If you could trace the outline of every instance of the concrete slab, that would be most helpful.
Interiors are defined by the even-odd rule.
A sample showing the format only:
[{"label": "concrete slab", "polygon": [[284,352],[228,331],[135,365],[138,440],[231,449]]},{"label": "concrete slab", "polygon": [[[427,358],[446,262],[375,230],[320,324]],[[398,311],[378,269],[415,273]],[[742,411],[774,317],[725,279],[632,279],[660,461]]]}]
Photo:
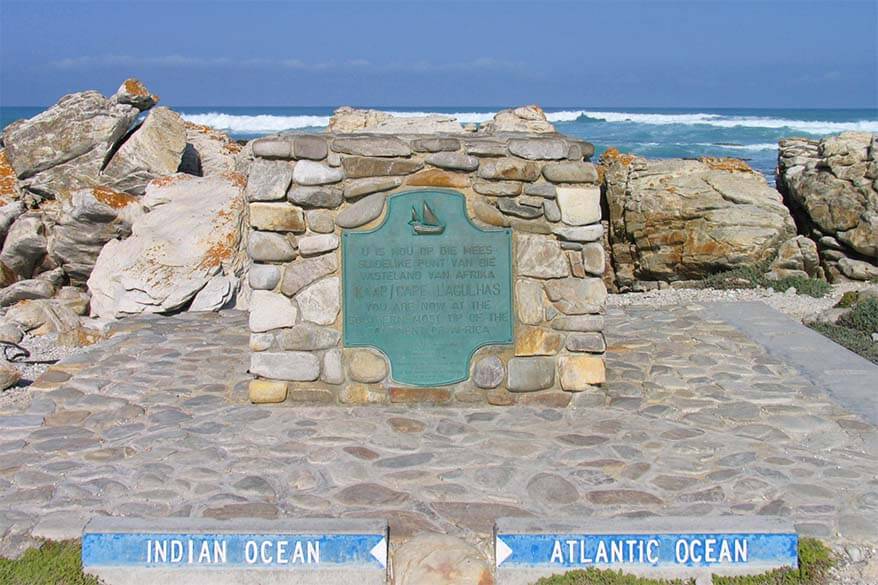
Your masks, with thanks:
[{"label": "concrete slab", "polygon": [[862,416],[872,424],[878,424],[878,366],[762,302],[718,302],[705,304],[706,311],[713,316],[727,322],[764,347],[768,353],[782,359],[795,367],[819,387],[824,388],[839,405]]},{"label": "concrete slab", "polygon": [[188,585],[341,585],[355,582],[359,585],[385,585],[387,581],[387,524],[385,520],[333,519],[281,519],[275,520],[241,519],[226,521],[202,519],[174,518],[149,520],[99,517],[89,522],[83,530],[82,557],[84,571],[101,579],[108,585],[141,585],[184,582]]},{"label": "concrete slab", "polygon": [[716,517],[616,518],[612,519],[583,518],[579,519],[503,518],[497,520],[495,530],[496,584],[501,585],[528,585],[543,577],[578,569],[594,568],[620,570],[626,573],[657,578],[695,578],[707,581],[711,574],[732,575],[756,574],[781,567],[797,567],[798,537],[791,522],[783,518],[724,516]]}]

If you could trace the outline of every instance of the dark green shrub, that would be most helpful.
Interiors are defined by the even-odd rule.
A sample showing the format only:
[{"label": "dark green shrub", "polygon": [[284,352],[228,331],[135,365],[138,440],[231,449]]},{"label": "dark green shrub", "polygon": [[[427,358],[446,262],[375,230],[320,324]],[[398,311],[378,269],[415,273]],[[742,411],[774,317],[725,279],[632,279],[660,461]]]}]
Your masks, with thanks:
[{"label": "dark green shrub", "polygon": [[791,287],[795,287],[797,294],[810,296],[816,298],[822,298],[831,290],[831,286],[827,281],[816,278],[808,278],[800,276],[791,276],[774,281],[766,280],[766,284],[771,288],[779,292],[784,292]]},{"label": "dark green shrub", "polygon": [[65,541],[63,542],[46,542],[38,548],[27,550],[19,559],[13,560],[0,558],[0,582],[4,585],[99,585],[99,581],[93,577],[82,574],[80,542],[76,541]]},{"label": "dark green shrub", "polygon": [[839,319],[840,324],[856,330],[868,335],[874,332],[878,332],[878,300],[870,298],[857,303],[850,311]]},{"label": "dark green shrub", "polygon": [[842,297],[835,306],[837,308],[849,308],[853,306],[857,301],[860,294],[856,291],[849,291],[844,293]]},{"label": "dark green shrub", "polygon": [[856,329],[844,326],[819,323],[808,324],[813,329],[818,332],[850,350],[875,363],[878,364],[878,344],[872,341],[870,335]]}]

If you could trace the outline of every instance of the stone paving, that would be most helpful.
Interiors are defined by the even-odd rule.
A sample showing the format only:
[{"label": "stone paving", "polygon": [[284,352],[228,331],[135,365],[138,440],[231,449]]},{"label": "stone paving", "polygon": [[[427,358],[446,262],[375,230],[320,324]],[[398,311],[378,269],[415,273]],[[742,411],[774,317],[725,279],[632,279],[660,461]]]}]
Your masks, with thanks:
[{"label": "stone paving", "polygon": [[530,406],[461,408],[251,406],[246,401],[248,339],[245,314],[234,312],[134,318],[119,323],[117,335],[64,361],[33,385],[30,406],[0,414],[0,555],[15,555],[41,538],[76,537],[89,515],[232,517],[327,516],[388,518],[395,543],[421,531],[440,531],[463,537],[488,553],[494,517],[531,515],[562,516],[770,514],[793,517],[799,532],[837,543],[877,543],[878,535],[878,428],[833,403],[825,392],[731,326],[695,306],[629,307],[607,311],[609,381],[605,392],[577,395],[575,408],[557,409]]}]

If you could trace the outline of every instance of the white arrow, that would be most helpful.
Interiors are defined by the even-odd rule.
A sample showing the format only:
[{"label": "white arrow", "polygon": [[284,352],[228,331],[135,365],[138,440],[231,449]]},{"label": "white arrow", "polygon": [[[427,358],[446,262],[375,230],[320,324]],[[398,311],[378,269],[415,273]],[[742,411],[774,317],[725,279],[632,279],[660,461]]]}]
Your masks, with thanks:
[{"label": "white arrow", "polygon": [[513,551],[508,545],[497,536],[495,544],[495,556],[496,566],[498,567],[507,559],[512,555]]},{"label": "white arrow", "polygon": [[378,560],[382,567],[386,568],[387,556],[387,545],[386,538],[383,537],[370,551],[370,553],[374,558]]}]

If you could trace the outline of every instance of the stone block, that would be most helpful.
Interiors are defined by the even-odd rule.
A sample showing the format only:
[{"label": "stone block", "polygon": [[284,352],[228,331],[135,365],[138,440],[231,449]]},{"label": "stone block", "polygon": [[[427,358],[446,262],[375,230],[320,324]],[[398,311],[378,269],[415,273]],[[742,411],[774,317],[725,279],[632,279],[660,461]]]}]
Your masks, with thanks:
[{"label": "stone block", "polygon": [[389,392],[383,388],[359,383],[353,383],[345,386],[338,395],[341,403],[353,405],[381,404],[389,401]]},{"label": "stone block", "polygon": [[568,143],[562,139],[516,139],[510,141],[508,147],[510,153],[525,159],[532,160],[557,160],[566,159],[568,152]]},{"label": "stone block", "polygon": [[339,206],[343,200],[343,192],[341,188],[333,186],[307,186],[293,185],[287,192],[288,201],[306,208],[320,208],[333,209]]},{"label": "stone block", "polygon": [[450,188],[465,188],[469,186],[470,177],[466,174],[454,172],[448,172],[437,169],[426,169],[409,176],[406,181],[406,184],[412,186],[428,186]]},{"label": "stone block", "polygon": [[370,157],[407,157],[413,154],[408,144],[397,138],[389,136],[346,136],[335,138],[332,143],[332,149],[336,152],[352,155]]},{"label": "stone block", "polygon": [[473,367],[472,376],[472,381],[477,387],[485,389],[492,389],[498,387],[504,380],[506,373],[505,367],[501,359],[496,356],[488,356],[477,360]]},{"label": "stone block", "polygon": [[310,323],[300,323],[288,329],[278,331],[276,335],[279,347],[284,350],[305,351],[312,351],[337,347],[341,334],[335,329],[320,326]]},{"label": "stone block", "polygon": [[516,313],[520,322],[530,325],[535,325],[540,323],[544,317],[543,288],[542,284],[535,281],[523,279],[518,279],[515,284],[515,293]]},{"label": "stone block", "polygon": [[305,211],[306,226],[309,230],[316,233],[333,233],[335,225],[332,212],[322,209],[314,209]]},{"label": "stone block", "polygon": [[561,221],[561,214],[560,209],[556,201],[551,199],[548,199],[543,202],[544,215],[547,220],[554,223]]},{"label": "stone block", "polygon": [[296,252],[289,240],[284,236],[280,234],[268,232],[250,231],[247,248],[250,259],[257,262],[284,262],[289,261],[296,257]]},{"label": "stone block", "polygon": [[262,332],[282,328],[291,327],[296,323],[298,314],[296,307],[288,298],[283,295],[262,290],[254,290],[251,296],[249,324],[251,332]]},{"label": "stone block", "polygon": [[529,182],[535,181],[540,175],[540,167],[537,163],[518,160],[519,159],[503,158],[505,159],[487,160],[481,164],[478,171],[478,176],[484,179]]},{"label": "stone block", "polygon": [[551,163],[545,165],[542,170],[543,176],[549,181],[553,183],[590,183],[597,184],[599,181],[597,172],[595,166],[591,163],[566,161],[565,162]]},{"label": "stone block", "polygon": [[336,275],[319,281],[301,290],[295,297],[303,320],[322,325],[330,325],[336,322],[340,309],[340,279]]},{"label": "stone block", "polygon": [[287,397],[287,401],[295,403],[312,404],[320,403],[324,404],[336,403],[336,396],[331,390],[323,388],[290,388]]},{"label": "stone block", "polygon": [[561,316],[555,317],[552,321],[552,327],[558,330],[565,331],[596,332],[602,331],[604,327],[604,317],[601,315],[577,315],[573,316]]},{"label": "stone block", "polygon": [[439,152],[426,157],[426,163],[444,169],[469,172],[474,171],[479,167],[479,158],[459,152]]},{"label": "stone block", "polygon": [[550,280],[545,283],[545,290],[549,300],[553,302],[558,310],[567,315],[577,315],[598,313],[608,297],[606,287],[601,278],[593,277],[591,278],[570,278]]},{"label": "stone block", "polygon": [[508,227],[511,221],[493,205],[483,198],[471,200],[472,212],[475,217],[486,224],[501,227]]},{"label": "stone block", "polygon": [[274,335],[270,332],[262,332],[260,333],[251,333],[248,344],[250,351],[256,352],[261,351],[265,351],[271,348],[274,342]]},{"label": "stone block", "polygon": [[251,354],[250,373],[266,378],[276,380],[299,381],[313,381],[317,379],[320,373],[320,360],[316,354],[309,352],[302,352],[291,351],[287,352],[260,352]]},{"label": "stone block", "polygon": [[322,361],[323,365],[320,380],[329,384],[340,384],[344,382],[344,375],[342,361],[342,355],[340,349],[329,349],[324,353]]},{"label": "stone block", "polygon": [[521,204],[513,198],[499,198],[497,204],[498,208],[503,213],[524,219],[535,219],[543,215],[543,209]]},{"label": "stone block", "polygon": [[358,178],[382,176],[400,176],[410,174],[423,168],[423,162],[414,160],[402,159],[355,157],[344,157],[342,160],[342,165],[348,178]]},{"label": "stone block", "polygon": [[561,387],[567,391],[585,391],[594,385],[604,383],[606,379],[604,360],[602,356],[584,355],[572,355],[570,356],[561,356],[558,361],[558,365]]},{"label": "stone block", "polygon": [[292,296],[311,283],[338,270],[338,262],[335,252],[311,258],[301,258],[285,266],[281,283],[281,290],[285,295]]},{"label": "stone block", "polygon": [[339,239],[337,235],[333,234],[322,234],[318,235],[300,237],[298,240],[299,253],[303,256],[312,256],[326,253],[338,248],[339,244]]},{"label": "stone block", "polygon": [[554,386],[555,374],[555,359],[546,357],[515,357],[510,359],[507,365],[507,389],[512,392],[526,392],[546,389]]},{"label": "stone block", "polygon": [[301,136],[297,136],[293,139],[292,150],[293,157],[297,159],[305,159],[318,161],[327,157],[328,151],[328,147],[326,139],[320,136],[306,135]]},{"label": "stone block", "polygon": [[455,151],[460,149],[460,141],[455,138],[419,138],[411,141],[411,148],[417,152],[432,152]]},{"label": "stone block", "polygon": [[379,383],[387,377],[388,369],[387,362],[383,356],[373,351],[364,349],[356,349],[349,352],[347,362],[348,374],[353,381],[365,383]]},{"label": "stone block", "polygon": [[528,195],[537,196],[549,199],[554,199],[556,196],[556,186],[547,182],[537,182],[524,185],[524,192]]},{"label": "stone block", "polygon": [[256,290],[271,290],[275,288],[279,282],[281,277],[281,269],[279,266],[263,264],[258,264],[252,263],[249,269],[248,279],[251,289]]},{"label": "stone block", "polygon": [[[573,242],[593,242],[598,241],[603,237],[604,229],[602,224],[597,223],[592,225],[573,227],[560,225],[552,227],[551,231],[562,239]],[[558,218],[561,219],[560,208]]]},{"label": "stone block", "polygon": [[363,198],[341,211],[335,218],[336,225],[343,228],[355,228],[370,222],[379,217],[384,210],[386,195],[383,193],[374,193]]},{"label": "stone block", "polygon": [[602,276],[606,269],[606,259],[604,249],[600,243],[593,242],[584,245],[581,252],[584,269],[589,274],[597,276]]},{"label": "stone block", "polygon": [[515,265],[519,275],[545,279],[565,277],[569,275],[569,266],[566,256],[557,241],[545,236],[535,235],[517,234],[515,238]]},{"label": "stone block", "polygon": [[392,190],[398,187],[402,184],[402,179],[398,177],[370,177],[366,178],[349,180],[344,189],[344,198],[352,200],[374,193]]},{"label": "stone block", "polygon": [[278,403],[283,402],[287,396],[287,382],[275,380],[265,380],[255,379],[250,381],[248,389],[249,399],[253,404]]},{"label": "stone block", "polygon": [[297,162],[294,168],[293,175],[293,181],[300,185],[323,185],[337,183],[344,179],[344,172],[340,169],[331,167],[318,162],[307,160],[303,160]]},{"label": "stone block", "polygon": [[284,199],[292,180],[293,169],[292,165],[284,161],[255,159],[249,169],[245,194],[248,201],[274,201]]},{"label": "stone block", "polygon": [[517,182],[505,181],[492,182],[490,181],[477,181],[473,183],[473,189],[479,194],[497,197],[510,197],[519,195],[521,192],[521,184]]},{"label": "stone block", "polygon": [[563,340],[562,335],[555,330],[540,327],[530,326],[522,326],[517,329],[515,338],[514,351],[516,356],[544,356],[553,355],[559,352],[562,347]]},{"label": "stone block", "polygon": [[276,137],[268,137],[254,140],[252,144],[252,149],[254,156],[267,159],[290,159],[292,156],[292,146],[290,141],[284,138]]},{"label": "stone block", "polygon": [[557,201],[561,211],[562,221],[570,226],[580,226],[598,223],[601,219],[600,196],[600,187],[557,187]]},{"label": "stone block", "polygon": [[568,351],[582,353],[603,353],[606,349],[606,343],[603,334],[599,332],[588,332],[584,333],[569,333],[566,340],[565,346]]},{"label": "stone block", "polygon": [[301,209],[287,203],[270,203],[259,202],[250,204],[249,209],[251,227],[261,230],[283,232],[291,232],[300,233],[305,231],[304,215]]},{"label": "stone block", "polygon": [[420,403],[433,404],[449,403],[452,399],[452,393],[450,389],[444,388],[420,388],[398,387],[392,387],[390,390],[390,399],[391,403],[397,403],[416,404]]}]

